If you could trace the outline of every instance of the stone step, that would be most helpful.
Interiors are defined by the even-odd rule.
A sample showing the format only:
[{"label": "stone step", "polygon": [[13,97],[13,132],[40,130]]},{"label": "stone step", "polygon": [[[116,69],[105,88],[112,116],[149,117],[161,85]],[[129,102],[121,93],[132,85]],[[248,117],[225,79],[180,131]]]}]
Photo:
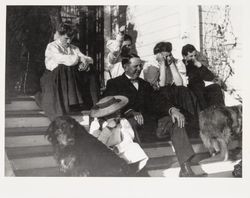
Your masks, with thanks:
[{"label": "stone step", "polygon": [[[53,156],[53,151],[52,147],[46,139],[46,144],[41,144],[41,139],[45,140],[45,138],[41,137],[35,141],[31,139],[19,137],[23,140],[18,143],[12,142],[6,142],[6,146],[9,145],[9,147],[6,147],[7,154],[13,166],[14,171],[19,171],[33,169],[40,169],[53,167],[57,167],[55,160]],[[157,153],[155,147],[149,147],[149,144],[145,144],[144,150],[147,149],[149,155],[149,159],[147,167],[149,171],[154,171],[158,170],[158,172],[152,172],[152,176],[159,176],[161,173],[163,177],[164,176],[163,172],[168,169],[175,168],[179,166],[177,159],[173,151],[167,153],[169,146],[165,145],[165,152],[159,158],[159,153]],[[202,156],[203,158],[200,157],[198,161],[209,157],[209,155],[204,149],[196,156]],[[42,164],[39,164],[39,161],[42,161]],[[162,149],[164,148],[161,142]]]},{"label": "stone step", "polygon": [[11,137],[6,137],[5,140],[5,146],[8,150],[8,148],[23,147],[34,146],[39,146],[50,145],[50,144],[43,135],[31,135],[27,136],[23,136]]},{"label": "stone step", "polygon": [[40,157],[36,157],[26,158],[15,159],[9,160],[12,162],[13,168],[14,171],[19,170],[25,170],[39,168],[53,167],[57,167],[57,166],[56,162],[53,156],[44,156]]},{"label": "stone step", "polygon": [[[19,170],[15,171],[15,176],[20,177],[58,177],[63,176],[59,171],[58,167],[48,167],[46,168],[40,168],[24,170]],[[232,178],[232,171],[230,170],[228,171],[226,171],[209,174],[208,175],[207,177],[216,177],[225,178],[229,177]],[[161,176],[150,176],[153,177],[163,177]]]},{"label": "stone step", "polygon": [[13,98],[12,97],[11,102],[10,104],[6,104],[5,107],[5,111],[11,111],[28,110],[41,110],[41,109],[36,103],[34,99],[34,97],[29,96],[31,97],[26,96],[28,97],[23,97]]},{"label": "stone step", "polygon": [[48,126],[45,126],[41,127],[20,127],[6,128],[5,131],[5,137],[11,137],[20,136],[37,135],[44,135],[46,130],[47,130]]},{"label": "stone step", "polygon": [[[39,110],[17,110],[9,111],[5,111],[5,116],[6,118],[17,117],[29,117],[34,116],[32,117],[37,117],[41,116],[46,117],[45,114],[46,113],[42,110],[38,109]],[[88,110],[84,110],[82,111],[72,112],[68,113],[69,116],[80,115],[89,115],[90,113],[90,111]]]},{"label": "stone step", "polygon": [[[43,111],[36,105],[33,97],[19,97],[12,100],[12,103],[6,105],[5,114],[5,149],[7,154],[6,157],[13,170],[12,174],[6,173],[6,176],[13,176],[14,174],[17,176],[61,176],[55,160],[53,156],[53,150],[51,145],[44,136],[45,131],[50,123],[49,119],[45,116]],[[178,177],[180,168],[171,142],[157,142],[155,143],[142,143],[142,147],[146,153],[150,158],[146,167],[150,176],[155,177]],[[192,170],[197,171],[202,168],[205,172],[209,173],[208,177],[232,177],[233,166],[239,161],[234,161],[230,160],[225,162],[207,161],[200,166],[194,166]],[[200,139],[192,139],[191,142],[194,149],[199,159],[207,159],[209,156],[207,150],[202,143]],[[89,120],[89,111],[84,112],[70,115],[88,128]],[[230,151],[236,150],[239,145],[239,141],[232,141],[229,146]]]},{"label": "stone step", "polygon": [[35,146],[19,147],[10,147],[6,149],[7,151],[8,156],[10,160],[15,159],[29,158],[36,157],[51,156],[55,155],[54,154],[53,150],[52,145],[43,145],[39,146]]},{"label": "stone step", "polygon": [[5,119],[5,128],[9,128],[26,127],[44,127],[49,126],[50,122],[50,120],[46,117],[42,116],[36,117],[30,116],[28,117],[9,117]]},{"label": "stone step", "polygon": [[[148,170],[162,169],[166,169],[179,167],[179,164],[176,155],[171,155],[173,156],[168,156],[156,157],[150,158],[147,165]],[[196,154],[192,160],[192,162],[196,163],[200,163],[203,164],[212,163],[216,162],[223,161],[220,157],[219,155],[211,158],[209,152],[202,152],[200,153],[196,153]],[[229,150],[229,156],[228,161],[235,161],[239,159],[240,159],[240,157],[239,153],[241,152],[241,149],[236,147],[236,148]]]},{"label": "stone step", "polygon": [[13,117],[32,116],[37,117],[41,116],[45,116],[45,115],[44,111],[43,111],[39,109],[37,110],[17,110],[9,111],[5,111],[5,118]]},{"label": "stone step", "polygon": [[57,167],[47,167],[45,168],[36,168],[32,169],[18,170],[15,171],[15,174],[18,178],[18,176],[23,177],[58,177],[63,175],[59,172],[59,168]]},{"label": "stone step", "polygon": [[[46,131],[48,128],[48,126],[43,126],[45,127],[24,127],[6,128],[5,131],[5,137],[13,137],[22,136],[39,135],[44,135]],[[88,125],[84,125],[85,128],[88,132],[89,127]]]},{"label": "stone step", "polygon": [[[30,114],[20,115],[16,114],[10,117],[6,117],[5,122],[5,128],[19,128],[28,127],[44,127],[49,126],[50,122],[51,123],[49,119],[45,116],[36,114],[37,115]],[[86,120],[83,119],[83,115],[79,115],[81,114],[77,115],[73,115],[71,116],[79,122],[88,124],[88,117],[84,116]]]},{"label": "stone step", "polygon": [[[13,170],[16,176],[59,176],[57,165],[55,159],[51,156],[40,156],[36,157],[30,157],[24,158],[10,159],[11,163],[13,166]],[[179,165],[177,161],[176,156],[170,156],[161,162],[156,158],[151,158],[148,163],[146,167],[150,176],[153,177],[178,177],[180,169]],[[203,172],[207,173],[209,177],[225,177],[232,177],[231,173],[232,173],[234,166],[239,162],[239,158],[238,160],[231,161],[233,160],[223,161],[214,161],[203,163],[199,165],[192,166],[193,171],[197,173]],[[198,154],[200,159],[208,157],[208,152],[203,154]]]},{"label": "stone step", "polygon": [[[44,136],[44,134],[35,135],[15,136],[6,136],[5,139],[5,145],[6,149],[10,148],[21,147],[42,146],[51,145],[48,141]],[[160,157],[165,156],[175,155],[174,149],[173,148],[171,142],[165,142],[164,144],[162,143],[154,143],[156,144],[149,143],[145,143],[141,144],[141,145],[145,152],[148,156]],[[196,154],[197,153],[202,153],[207,152],[207,151],[200,139],[191,139],[191,143]],[[235,141],[230,142],[229,147],[230,151],[231,150],[239,146],[239,142],[235,140]]]},{"label": "stone step", "polygon": [[[10,159],[21,158],[40,155],[41,156],[53,155],[52,147],[50,143],[43,135],[31,135],[29,136],[21,136],[7,137],[5,143],[5,147],[7,151],[8,155]],[[142,147],[149,157],[150,158],[158,158],[166,156],[174,156],[175,154],[172,148],[169,143],[166,143],[165,146],[162,145],[160,154],[159,152],[158,154],[158,148],[154,146],[150,147],[149,148],[147,144],[142,144]],[[193,143],[193,148],[195,149],[196,153],[203,153],[208,151],[204,148],[199,150],[194,148],[202,148],[202,144],[201,142],[199,143]]]},{"label": "stone step", "polygon": [[[192,166],[192,170],[197,173],[201,171],[201,170],[208,174],[208,176],[209,178],[211,174],[211,177],[218,177],[221,175],[229,177],[233,177],[232,174],[234,167],[240,160],[236,160],[238,161],[222,161],[209,163]],[[151,177],[162,177],[175,178],[179,177],[180,167],[176,167],[172,168],[162,169],[153,170],[149,170],[148,172]]]},{"label": "stone step", "polygon": [[[23,170],[19,170],[15,171],[15,176],[26,177],[45,177],[43,176],[50,177],[58,177],[62,176],[62,175],[57,167],[49,167],[47,168],[41,168],[33,169]],[[230,170],[231,171],[226,171],[210,174],[206,177],[218,177],[222,178],[233,177],[232,175],[232,171]]]},{"label": "stone step", "polygon": [[208,177],[225,178],[231,177],[229,178],[235,177],[232,175],[232,171],[234,170],[228,170],[230,171],[225,171],[221,172],[208,174]]}]

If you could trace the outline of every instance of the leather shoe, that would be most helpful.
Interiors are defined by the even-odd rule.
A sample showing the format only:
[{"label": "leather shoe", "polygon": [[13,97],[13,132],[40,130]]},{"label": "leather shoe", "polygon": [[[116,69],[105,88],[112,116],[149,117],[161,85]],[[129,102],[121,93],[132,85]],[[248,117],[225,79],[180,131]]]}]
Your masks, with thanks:
[{"label": "leather shoe", "polygon": [[205,174],[195,174],[191,168],[190,163],[191,162],[184,162],[181,166],[181,171],[180,169],[179,177],[203,177],[207,175]]}]

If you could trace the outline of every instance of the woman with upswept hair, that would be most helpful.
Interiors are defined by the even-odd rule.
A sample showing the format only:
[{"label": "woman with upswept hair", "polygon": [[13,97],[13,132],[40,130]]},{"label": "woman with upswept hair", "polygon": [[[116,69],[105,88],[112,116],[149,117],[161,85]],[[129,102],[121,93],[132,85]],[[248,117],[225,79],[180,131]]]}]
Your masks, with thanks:
[{"label": "woman with upswept hair", "polygon": [[41,90],[42,90],[40,94],[36,94],[36,100],[50,120],[54,120],[55,117],[63,115],[68,113],[73,109],[70,107],[76,107],[80,110],[81,108],[90,109],[92,105],[92,102],[89,85],[88,71],[90,70],[91,64],[93,64],[93,59],[85,55],[80,52],[79,48],[71,44],[71,42],[75,34],[75,31],[71,24],[65,23],[61,23],[57,29],[54,37],[54,41],[48,44],[45,53],[45,63],[46,69],[41,79],[40,78]]}]

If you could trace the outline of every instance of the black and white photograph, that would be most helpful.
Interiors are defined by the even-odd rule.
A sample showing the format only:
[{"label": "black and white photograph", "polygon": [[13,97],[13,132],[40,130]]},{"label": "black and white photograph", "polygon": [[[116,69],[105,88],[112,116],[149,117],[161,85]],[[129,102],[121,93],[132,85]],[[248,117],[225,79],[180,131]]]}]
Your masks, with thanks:
[{"label": "black and white photograph", "polygon": [[[3,176],[3,180],[23,179],[27,182],[33,180],[37,181],[55,179],[60,182],[76,180],[79,186],[80,181],[96,181],[100,183],[113,180],[117,184],[122,181],[141,183],[157,181],[161,194],[166,187],[166,193],[158,196],[167,196],[167,185],[173,181],[176,185],[175,192],[182,191],[180,186],[194,181],[192,192],[197,184],[207,182],[190,197],[211,197],[212,190],[219,192],[216,197],[247,197],[247,193],[233,188],[237,181],[240,189],[244,189],[242,184],[247,175],[244,169],[249,167],[245,147],[248,141],[245,136],[247,132],[243,108],[245,112],[245,95],[247,64],[244,60],[245,40],[247,21],[243,12],[244,5],[227,3],[209,4],[157,4],[130,4],[125,2],[118,4],[107,3],[93,4],[85,1],[81,4],[25,4],[5,4],[2,9],[6,15],[4,19],[4,39],[2,55],[4,58],[2,75],[3,93]],[[140,197],[158,197],[147,193],[151,189],[135,187]],[[110,196],[122,191],[114,188]],[[197,192],[204,188],[203,194],[197,196]],[[220,190],[216,182],[224,183]],[[125,197],[126,193],[122,195],[115,197]],[[227,193],[227,187],[232,193]]]}]

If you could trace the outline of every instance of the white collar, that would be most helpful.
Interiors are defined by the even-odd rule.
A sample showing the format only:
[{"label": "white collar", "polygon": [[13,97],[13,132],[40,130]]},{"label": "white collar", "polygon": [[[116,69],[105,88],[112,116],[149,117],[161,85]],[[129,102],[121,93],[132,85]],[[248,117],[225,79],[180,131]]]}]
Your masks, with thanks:
[{"label": "white collar", "polygon": [[131,77],[126,74],[125,74],[128,79],[131,79]]},{"label": "white collar", "polygon": [[71,45],[70,43],[67,47],[63,45],[59,38],[56,40],[55,41],[56,43],[63,48],[67,49],[67,48],[71,47]]}]

